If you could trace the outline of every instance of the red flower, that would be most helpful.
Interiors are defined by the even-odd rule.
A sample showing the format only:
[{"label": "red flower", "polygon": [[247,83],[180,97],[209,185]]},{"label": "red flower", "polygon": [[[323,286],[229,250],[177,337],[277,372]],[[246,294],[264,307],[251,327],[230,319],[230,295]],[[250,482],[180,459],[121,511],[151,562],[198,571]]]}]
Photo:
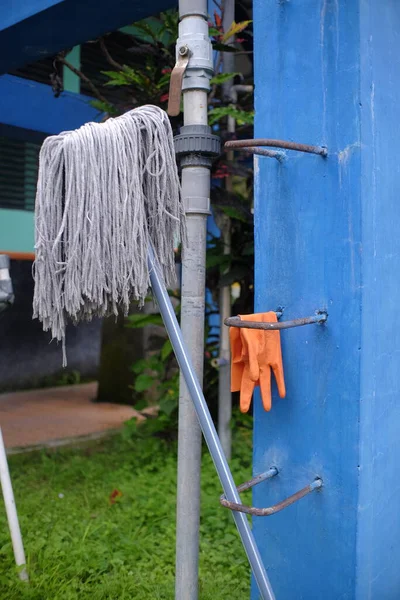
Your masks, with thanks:
[{"label": "red flower", "polygon": [[221,179],[225,178],[229,176],[229,173],[227,165],[221,165],[216,171],[213,176],[216,178]]},{"label": "red flower", "polygon": [[118,499],[123,495],[121,491],[117,489],[114,489],[110,495],[109,498],[110,504],[115,504],[117,499]]},{"label": "red flower", "polygon": [[159,100],[160,102],[164,102],[168,100],[169,98],[169,93],[166,93],[162,95]]},{"label": "red flower", "polygon": [[219,14],[215,11],[214,12],[214,16],[216,27],[216,28],[221,29],[222,27],[222,20]]}]

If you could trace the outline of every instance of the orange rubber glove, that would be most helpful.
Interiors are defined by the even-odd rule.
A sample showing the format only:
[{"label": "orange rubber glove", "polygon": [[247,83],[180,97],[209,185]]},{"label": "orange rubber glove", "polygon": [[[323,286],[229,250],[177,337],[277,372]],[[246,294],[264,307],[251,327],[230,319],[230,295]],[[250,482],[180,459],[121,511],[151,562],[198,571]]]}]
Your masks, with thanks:
[{"label": "orange rubber glove", "polygon": [[[231,367],[231,391],[240,391],[240,412],[247,412],[250,407],[252,395],[255,387],[259,385],[261,389],[261,395],[264,408],[268,412],[271,408],[271,368],[274,373],[280,397],[284,398],[286,394],[285,388],[279,329],[269,331],[263,330],[230,327],[230,339],[232,360]],[[274,312],[249,315],[238,315],[241,319],[250,321],[277,322],[277,318]]]}]

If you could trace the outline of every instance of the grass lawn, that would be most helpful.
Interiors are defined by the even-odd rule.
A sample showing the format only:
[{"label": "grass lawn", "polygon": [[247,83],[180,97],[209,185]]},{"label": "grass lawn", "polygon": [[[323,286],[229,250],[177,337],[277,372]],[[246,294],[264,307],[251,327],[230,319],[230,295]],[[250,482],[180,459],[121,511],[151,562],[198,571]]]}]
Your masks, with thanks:
[{"label": "grass lawn", "polygon": [[[3,504],[0,509],[0,600],[73,600],[174,599],[176,445],[156,438],[128,438],[122,435],[84,448],[32,453],[10,457],[9,463],[24,542],[30,578],[30,585],[19,582],[16,572]],[[246,558],[229,511],[220,507],[218,500],[221,488],[208,453],[204,451],[202,477],[201,545],[200,554],[200,600],[242,600],[249,597],[249,570]],[[235,433],[235,456],[231,462],[237,484],[251,477],[251,433],[244,429]],[[123,494],[111,500],[115,489]]]}]

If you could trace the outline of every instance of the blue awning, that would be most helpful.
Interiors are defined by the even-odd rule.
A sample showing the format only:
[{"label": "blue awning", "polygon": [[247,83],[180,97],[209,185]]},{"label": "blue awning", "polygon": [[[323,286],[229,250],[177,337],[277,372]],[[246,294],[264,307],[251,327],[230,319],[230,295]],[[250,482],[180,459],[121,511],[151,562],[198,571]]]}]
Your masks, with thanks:
[{"label": "blue awning", "polygon": [[77,128],[86,122],[96,120],[100,117],[98,110],[92,107],[90,103],[92,99],[84,95],[67,92],[63,92],[59,98],[55,98],[50,86],[10,75],[2,75],[0,79],[0,135],[10,135],[11,128],[19,128],[25,131],[23,139],[37,140],[35,133],[41,132],[42,136],[50,134],[57,134],[64,130],[68,130]]},{"label": "blue awning", "polygon": [[155,0],[147,3],[142,0],[2,0],[0,15],[0,75],[28,63],[36,61],[89,40],[160,12],[177,6],[177,0]]}]

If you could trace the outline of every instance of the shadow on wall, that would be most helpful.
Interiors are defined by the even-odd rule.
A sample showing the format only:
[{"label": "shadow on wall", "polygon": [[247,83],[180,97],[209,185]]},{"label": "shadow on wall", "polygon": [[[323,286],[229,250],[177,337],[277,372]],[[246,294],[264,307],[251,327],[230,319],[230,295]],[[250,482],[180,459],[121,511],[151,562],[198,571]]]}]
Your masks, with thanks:
[{"label": "shadow on wall", "polygon": [[55,384],[58,378],[64,381],[69,373],[76,372],[84,379],[96,378],[99,366],[101,339],[101,320],[96,319],[89,323],[81,324],[76,327],[69,325],[67,329],[67,351],[68,365],[67,369],[62,369],[62,357],[61,346],[55,341],[50,343],[51,333],[43,332],[41,323],[32,319],[32,302],[34,285],[32,275],[32,263],[28,261],[11,261],[10,273],[12,278],[15,297],[15,301],[12,306],[0,313],[0,391],[13,390],[42,386],[51,383]]}]

